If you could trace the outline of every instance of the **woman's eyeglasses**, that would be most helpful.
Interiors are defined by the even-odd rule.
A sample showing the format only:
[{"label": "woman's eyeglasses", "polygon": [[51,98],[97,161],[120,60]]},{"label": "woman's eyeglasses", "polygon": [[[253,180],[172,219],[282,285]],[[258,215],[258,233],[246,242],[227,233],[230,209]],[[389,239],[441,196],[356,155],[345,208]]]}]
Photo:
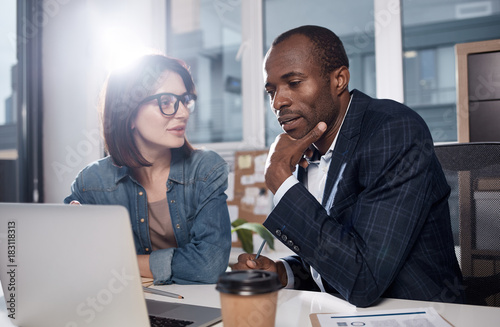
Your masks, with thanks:
[{"label": "woman's eyeglasses", "polygon": [[195,106],[195,102],[197,98],[195,94],[185,92],[183,95],[178,95],[170,93],[162,93],[149,96],[142,100],[139,104],[140,105],[155,99],[157,100],[159,108],[163,115],[167,116],[171,116],[175,115],[178,110],[180,101],[189,111],[191,114],[194,110]]}]

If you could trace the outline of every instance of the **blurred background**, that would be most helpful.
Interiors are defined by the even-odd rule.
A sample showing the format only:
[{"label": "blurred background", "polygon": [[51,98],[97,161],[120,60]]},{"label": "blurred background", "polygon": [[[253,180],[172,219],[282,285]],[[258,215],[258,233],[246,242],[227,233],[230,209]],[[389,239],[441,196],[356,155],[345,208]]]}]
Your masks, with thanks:
[{"label": "blurred background", "polygon": [[351,78],[350,89],[357,88],[374,97],[392,98],[405,103],[420,114],[430,127],[435,142],[457,142],[457,109],[455,44],[500,38],[500,0],[361,0],[341,1],[317,0],[120,0],[2,0],[0,12],[0,202],[43,202],[60,203],[69,192],[71,183],[81,168],[104,155],[96,109],[100,90],[108,72],[150,49],[156,49],[186,61],[191,68],[199,97],[196,112],[190,119],[187,135],[191,143],[216,150],[234,167],[234,152],[249,150],[265,150],[281,131],[270,109],[263,90],[262,59],[272,40],[286,30],[304,24],[322,25],[336,32],[344,43],[350,59]]}]

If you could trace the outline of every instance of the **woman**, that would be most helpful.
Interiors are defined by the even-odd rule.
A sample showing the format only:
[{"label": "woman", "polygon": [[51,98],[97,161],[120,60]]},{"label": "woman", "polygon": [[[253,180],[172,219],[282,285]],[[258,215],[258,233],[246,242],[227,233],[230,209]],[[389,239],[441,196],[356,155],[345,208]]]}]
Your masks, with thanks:
[{"label": "woman", "polygon": [[181,61],[161,55],[146,55],[129,69],[111,74],[106,84],[102,113],[105,144],[109,156],[89,165],[79,173],[71,188],[72,194],[65,199],[65,203],[124,205],[129,211],[141,276],[154,278],[154,284],[170,284],[215,283],[219,274],[227,269],[231,244],[230,223],[225,192],[227,187],[228,167],[226,162],[214,152],[194,149],[185,138],[186,125],[196,102],[195,86],[186,65]]}]

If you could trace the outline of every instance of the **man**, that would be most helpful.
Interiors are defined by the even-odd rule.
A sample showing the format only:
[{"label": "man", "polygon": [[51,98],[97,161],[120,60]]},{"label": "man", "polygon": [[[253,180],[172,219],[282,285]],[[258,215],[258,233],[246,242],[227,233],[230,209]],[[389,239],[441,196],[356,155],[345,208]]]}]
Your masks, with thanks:
[{"label": "man", "polygon": [[[277,272],[283,285],[292,288],[338,293],[354,305],[363,307],[372,305],[381,297],[452,302],[463,302],[462,276],[455,256],[447,201],[450,191],[439,163],[433,151],[433,142],[426,124],[415,112],[401,104],[390,100],[375,100],[356,90],[349,93],[349,64],[342,43],[332,31],[318,26],[303,26],[284,33],[275,40],[265,58],[265,86],[273,109],[285,133],[278,136],[270,149],[265,173],[266,185],[274,194],[275,207],[263,225],[296,254],[276,262],[262,256],[255,260],[255,255],[242,254],[233,269],[263,269]],[[297,178],[293,175],[298,163]]]}]

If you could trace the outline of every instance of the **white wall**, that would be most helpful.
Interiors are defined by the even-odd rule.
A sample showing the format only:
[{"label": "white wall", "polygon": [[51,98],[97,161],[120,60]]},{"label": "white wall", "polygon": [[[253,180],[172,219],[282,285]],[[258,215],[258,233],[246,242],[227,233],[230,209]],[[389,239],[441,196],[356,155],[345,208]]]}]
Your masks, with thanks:
[{"label": "white wall", "polygon": [[[89,163],[102,157],[103,152],[97,108],[98,96],[109,66],[118,61],[117,56],[131,53],[142,46],[165,50],[166,36],[165,20],[166,12],[164,1],[150,0],[44,0],[44,17],[42,55],[44,112],[43,123],[44,183],[45,203],[60,203],[70,192],[70,185],[79,171]],[[118,51],[110,46],[121,42],[122,49]],[[115,34],[106,39],[107,33],[112,27]],[[127,48],[126,43],[140,45]]]}]

